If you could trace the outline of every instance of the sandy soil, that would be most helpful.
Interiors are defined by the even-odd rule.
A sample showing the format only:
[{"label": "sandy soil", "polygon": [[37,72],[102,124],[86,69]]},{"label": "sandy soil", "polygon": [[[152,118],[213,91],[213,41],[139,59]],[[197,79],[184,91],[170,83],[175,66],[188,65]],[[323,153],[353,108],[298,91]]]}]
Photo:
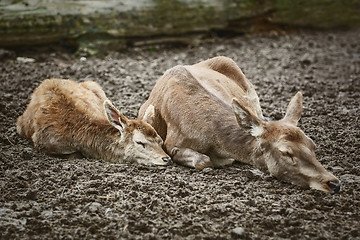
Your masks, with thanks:
[{"label": "sandy soil", "polygon": [[[322,32],[306,31],[288,35],[272,36],[268,35],[211,40],[194,47],[149,47],[132,49],[124,53],[113,52],[104,57],[81,59],[57,48],[51,48],[12,52],[0,51],[0,123],[1,129],[0,170],[0,239],[229,239],[233,238],[248,239],[360,239],[360,131],[359,127],[360,95],[360,30],[336,32]],[[18,136],[15,131],[15,119],[24,111],[32,91],[44,79],[52,77],[75,79],[81,81],[91,79],[101,84],[110,99],[129,117],[136,117],[138,109],[146,99],[156,81],[166,69],[179,64],[191,64],[218,55],[223,55],[233,58],[256,86],[265,116],[275,119],[281,118],[291,97],[300,89],[304,95],[304,109],[300,127],[318,144],[317,156],[324,166],[340,178],[343,184],[340,194],[332,195],[313,190],[303,189],[277,180],[246,165],[239,164],[221,169],[198,171],[174,165],[169,167],[149,167],[134,165],[111,164],[100,160],[88,159],[66,160],[48,156],[35,150],[29,141]],[[15,61],[16,57],[30,57],[36,59],[32,64]]]}]

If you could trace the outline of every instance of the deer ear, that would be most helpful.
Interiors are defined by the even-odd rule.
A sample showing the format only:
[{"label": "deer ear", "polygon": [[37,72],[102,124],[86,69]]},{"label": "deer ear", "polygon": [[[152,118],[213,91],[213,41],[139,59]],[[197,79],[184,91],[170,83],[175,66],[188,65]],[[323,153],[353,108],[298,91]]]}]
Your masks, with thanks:
[{"label": "deer ear", "polygon": [[258,118],[254,112],[250,111],[245,102],[245,101],[233,98],[232,103],[232,107],[236,117],[238,124],[240,127],[242,129],[247,133],[255,137],[259,136],[263,133],[264,129],[264,121]]},{"label": "deer ear", "polygon": [[284,119],[296,125],[300,119],[302,111],[303,106],[302,103],[303,96],[301,92],[298,92],[291,100],[287,108],[286,113]]},{"label": "deer ear", "polygon": [[128,119],[122,114],[120,112],[109,100],[106,100],[104,103],[104,107],[107,118],[109,122],[123,134],[124,132],[124,130],[128,123]]},{"label": "deer ear", "polygon": [[155,118],[155,109],[153,105],[151,103],[147,108],[142,119],[144,121],[153,126]]}]

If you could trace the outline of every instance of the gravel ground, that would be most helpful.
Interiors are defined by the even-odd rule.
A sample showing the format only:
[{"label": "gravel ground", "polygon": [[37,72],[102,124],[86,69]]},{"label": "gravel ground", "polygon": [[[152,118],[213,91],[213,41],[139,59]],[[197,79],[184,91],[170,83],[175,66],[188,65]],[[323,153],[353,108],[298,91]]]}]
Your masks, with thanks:
[{"label": "gravel ground", "polygon": [[[360,30],[323,32],[311,31],[300,31],[292,34],[243,36],[237,38],[208,40],[195,47],[176,47],[162,46],[134,48],[124,52],[113,52],[101,58],[79,58],[57,47],[51,47],[14,51],[0,50],[0,125],[1,129],[0,142],[0,239],[7,239],[262,239],[360,239],[360,131],[359,127],[360,95]],[[343,182],[341,194],[332,195],[314,190],[304,189],[282,182],[247,165],[237,164],[221,169],[198,171],[175,165],[167,167],[150,167],[137,165],[115,164],[93,159],[81,159],[67,160],[49,156],[36,151],[29,141],[16,135],[15,120],[24,111],[33,90],[46,78],[68,78],[80,81],[95,80],[103,87],[107,95],[122,112],[129,117],[135,118],[139,108],[146,99],[155,83],[165,70],[179,64],[192,64],[219,55],[233,58],[256,87],[265,116],[275,120],[281,118],[291,97],[300,89],[304,95],[304,110],[300,124],[305,133],[313,139],[318,146],[317,157],[323,165]],[[25,62],[17,57],[34,58],[35,62]]]}]

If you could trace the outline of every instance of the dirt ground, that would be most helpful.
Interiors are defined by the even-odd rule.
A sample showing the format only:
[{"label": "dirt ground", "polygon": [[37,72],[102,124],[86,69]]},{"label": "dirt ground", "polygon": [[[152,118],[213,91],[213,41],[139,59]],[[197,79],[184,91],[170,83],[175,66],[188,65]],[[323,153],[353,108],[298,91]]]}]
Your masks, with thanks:
[{"label": "dirt ground", "polygon": [[[0,123],[1,129],[0,170],[0,239],[237,239],[360,239],[360,116],[360,30],[327,32],[305,31],[280,35],[245,36],[229,39],[208,40],[195,47],[151,47],[133,48],[125,52],[113,52],[103,57],[82,59],[56,47],[19,51],[0,50]],[[302,188],[282,182],[247,165],[239,164],[221,169],[198,171],[179,166],[155,167],[115,164],[93,159],[82,159],[68,160],[48,156],[35,150],[31,142],[16,135],[15,120],[24,110],[32,92],[44,78],[68,78],[81,81],[91,79],[100,83],[111,100],[127,116],[135,118],[139,108],[146,99],[156,81],[166,69],[179,64],[191,64],[218,55],[224,55],[233,58],[256,87],[265,116],[275,120],[281,118],[291,97],[300,89],[304,95],[304,109],[300,126],[318,145],[317,156],[321,163],[342,180],[341,194],[333,195]],[[36,62],[26,63],[16,57],[34,58]]]}]

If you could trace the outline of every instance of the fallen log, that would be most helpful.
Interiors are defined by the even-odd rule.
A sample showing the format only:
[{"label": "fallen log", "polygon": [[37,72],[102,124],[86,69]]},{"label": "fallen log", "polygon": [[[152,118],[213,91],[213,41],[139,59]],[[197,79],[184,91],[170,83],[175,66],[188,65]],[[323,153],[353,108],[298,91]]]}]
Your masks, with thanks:
[{"label": "fallen log", "polygon": [[306,1],[296,0],[290,1],[270,0],[266,1],[254,0],[176,0],[172,1],[162,0],[98,0],[88,1],[80,0],[74,1],[50,0],[46,1],[20,0],[5,0],[0,3],[0,47],[8,47],[45,44],[62,41],[70,41],[89,52],[95,52],[99,49],[121,49],[133,44],[138,45],[144,43],[182,42],[187,43],[192,41],[202,35],[214,31],[229,31],[237,33],[243,33],[272,28],[278,26],[322,28],[347,27],[360,27],[360,16],[357,11],[360,7],[360,0],[345,1],[337,0],[312,0]]}]

